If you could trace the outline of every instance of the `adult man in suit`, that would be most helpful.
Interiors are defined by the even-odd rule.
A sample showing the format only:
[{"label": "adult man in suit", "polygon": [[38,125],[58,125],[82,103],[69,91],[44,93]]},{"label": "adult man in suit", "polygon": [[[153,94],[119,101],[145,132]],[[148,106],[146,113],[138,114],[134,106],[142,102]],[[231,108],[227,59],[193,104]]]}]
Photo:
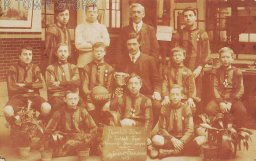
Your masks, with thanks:
[{"label": "adult man in suit", "polygon": [[128,73],[128,74],[135,73],[140,76],[142,80],[142,84],[141,93],[151,98],[153,103],[154,123],[158,122],[158,118],[160,110],[161,90],[162,84],[162,80],[159,74],[156,61],[153,57],[146,54],[140,51],[140,45],[138,39],[138,35],[135,33],[130,33],[128,38],[127,41],[128,54],[124,55],[124,57],[120,63],[117,67],[117,71]]},{"label": "adult man in suit", "polygon": [[130,6],[130,16],[132,20],[132,23],[129,25],[122,28],[121,33],[121,40],[122,46],[121,44],[122,50],[122,51],[126,50],[127,52],[127,47],[126,43],[129,35],[129,33],[134,32],[138,35],[139,38],[138,39],[140,46],[140,51],[144,53],[153,56],[157,61],[159,58],[159,45],[156,36],[155,29],[151,26],[146,24],[142,21],[145,16],[145,10],[144,6],[138,3],[132,3]]}]

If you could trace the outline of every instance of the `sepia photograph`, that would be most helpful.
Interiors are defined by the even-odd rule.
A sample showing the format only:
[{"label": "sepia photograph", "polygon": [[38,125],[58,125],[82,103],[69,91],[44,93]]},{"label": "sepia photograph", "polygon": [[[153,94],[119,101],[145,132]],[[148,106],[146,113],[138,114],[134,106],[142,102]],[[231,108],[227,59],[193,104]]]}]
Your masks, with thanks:
[{"label": "sepia photograph", "polygon": [[256,0],[0,0],[0,161],[195,161],[256,161],[256,155]]}]

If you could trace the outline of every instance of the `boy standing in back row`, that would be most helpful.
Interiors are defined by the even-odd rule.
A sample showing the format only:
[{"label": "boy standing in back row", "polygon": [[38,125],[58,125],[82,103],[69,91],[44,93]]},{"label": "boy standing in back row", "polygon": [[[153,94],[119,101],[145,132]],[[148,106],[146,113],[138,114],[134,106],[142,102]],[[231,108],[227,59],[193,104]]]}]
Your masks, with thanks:
[{"label": "boy standing in back row", "polygon": [[93,58],[92,47],[96,42],[102,42],[106,45],[104,46],[109,46],[110,42],[109,34],[105,25],[99,23],[97,18],[98,18],[99,11],[97,5],[95,4],[88,4],[85,11],[86,15],[86,19],[85,23],[81,24],[78,25],[75,30],[75,36],[76,34],[75,41],[75,45],[77,49],[78,51],[79,49],[79,54],[77,62],[77,66],[79,69],[81,79],[83,76],[83,70],[84,66],[91,62],[92,62]]},{"label": "boy standing in back row", "polygon": [[[66,3],[59,3],[59,2],[54,5],[56,23],[54,24],[49,24],[46,31],[45,46],[45,50],[43,53],[42,58],[42,62],[41,67],[44,75],[48,65],[52,64],[56,62],[57,62],[57,58],[55,54],[57,45],[60,43],[65,43],[68,45],[69,53],[71,53],[71,38],[70,33],[67,26],[69,21],[70,16],[69,9]],[[70,55],[69,58],[69,62],[71,63],[75,63],[74,56],[75,55]]]},{"label": "boy standing in back row", "polygon": [[186,59],[184,63],[185,66],[189,68],[192,72],[195,78],[197,92],[196,96],[201,97],[202,93],[202,75],[203,69],[209,58],[210,50],[209,40],[207,32],[201,29],[198,29],[197,24],[197,15],[196,10],[190,7],[187,8],[183,10],[183,14],[185,25],[185,27],[179,31],[174,35],[173,40],[174,46],[180,46],[184,48],[186,52]]}]

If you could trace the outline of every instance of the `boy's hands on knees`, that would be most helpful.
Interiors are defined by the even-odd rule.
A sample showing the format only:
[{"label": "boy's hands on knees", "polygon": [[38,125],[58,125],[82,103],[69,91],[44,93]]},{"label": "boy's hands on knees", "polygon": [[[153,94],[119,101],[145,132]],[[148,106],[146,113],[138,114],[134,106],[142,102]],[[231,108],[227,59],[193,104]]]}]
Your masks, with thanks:
[{"label": "boy's hands on knees", "polygon": [[55,86],[60,86],[60,82],[58,81],[54,81],[53,84]]},{"label": "boy's hands on knees", "polygon": [[194,100],[192,98],[188,98],[188,101],[187,99],[186,103],[192,110],[195,110],[196,106]]},{"label": "boy's hands on knees", "polygon": [[232,103],[230,102],[225,103],[227,104],[228,111],[232,110],[231,109]]},{"label": "boy's hands on knees", "polygon": [[153,99],[160,101],[161,99],[161,94],[158,92],[154,92],[152,96]]},{"label": "boy's hands on knees", "polygon": [[62,140],[64,136],[58,133],[54,133],[53,135],[52,133],[52,139],[55,141]]},{"label": "boy's hands on knees", "polygon": [[207,140],[206,136],[198,136],[193,140],[197,143],[196,144],[200,146],[207,142]]},{"label": "boy's hands on knees", "polygon": [[219,105],[220,109],[222,113],[226,113],[230,111],[231,107],[232,104],[230,103],[220,102]]},{"label": "boy's hands on knees", "polygon": [[174,137],[171,139],[171,141],[175,149],[178,149],[180,152],[184,147],[184,143],[178,139]]},{"label": "boy's hands on knees", "polygon": [[219,106],[220,106],[220,110],[222,113],[226,113],[227,111],[227,107],[225,103],[220,103]]},{"label": "boy's hands on knees", "polygon": [[170,100],[169,96],[164,96],[164,98],[162,102],[161,101],[161,105],[165,106],[166,105],[170,104]]},{"label": "boy's hands on knees", "polygon": [[24,83],[16,83],[17,86],[21,87],[25,87],[27,85]]},{"label": "boy's hands on knees", "polygon": [[30,89],[28,89],[28,92],[34,92],[34,90]]},{"label": "boy's hands on knees", "polygon": [[131,119],[126,118],[120,121],[122,127],[123,126],[135,126],[136,124],[136,122],[135,121]]}]

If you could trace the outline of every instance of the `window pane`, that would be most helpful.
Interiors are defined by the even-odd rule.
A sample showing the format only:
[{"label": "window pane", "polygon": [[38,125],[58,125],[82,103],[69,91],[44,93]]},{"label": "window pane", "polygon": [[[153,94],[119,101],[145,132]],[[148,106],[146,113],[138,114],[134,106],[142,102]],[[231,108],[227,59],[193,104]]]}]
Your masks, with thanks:
[{"label": "window pane", "polygon": [[116,25],[116,11],[114,10],[112,10],[112,27],[116,27],[115,23]]},{"label": "window pane", "polygon": [[109,9],[109,0],[106,0],[106,9]]},{"label": "window pane", "polygon": [[247,6],[249,7],[237,7],[237,11],[239,12],[237,12],[238,16],[256,16],[256,7],[250,6],[251,7]]},{"label": "window pane", "polygon": [[250,37],[250,42],[256,42],[256,34],[254,33],[253,35],[251,32]]},{"label": "window pane", "polygon": [[120,10],[120,3],[117,2],[116,5],[116,10]]},{"label": "window pane", "polygon": [[239,42],[249,42],[249,34],[247,33],[243,33],[239,34]]},{"label": "window pane", "polygon": [[114,28],[120,28],[121,24],[121,17],[120,6],[121,1],[119,0],[106,0],[105,3],[106,8],[105,13],[105,21],[104,21],[107,27]]},{"label": "window pane", "polygon": [[120,28],[121,24],[121,17],[120,19],[121,15],[120,17],[120,11],[117,11],[116,22],[116,27],[119,28]]},{"label": "window pane", "polygon": [[105,10],[105,25],[108,27],[110,27],[110,20],[109,22],[110,19],[110,15],[109,17],[110,11],[111,10]]},{"label": "window pane", "polygon": [[115,4],[112,0],[112,9],[115,10],[116,8]]}]

